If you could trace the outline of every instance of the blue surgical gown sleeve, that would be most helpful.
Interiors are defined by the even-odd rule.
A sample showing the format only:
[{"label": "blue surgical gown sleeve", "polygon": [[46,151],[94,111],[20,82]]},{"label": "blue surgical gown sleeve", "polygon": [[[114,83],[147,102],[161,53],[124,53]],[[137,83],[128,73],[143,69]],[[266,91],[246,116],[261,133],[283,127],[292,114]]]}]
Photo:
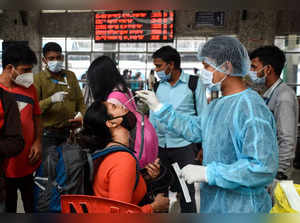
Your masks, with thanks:
[{"label": "blue surgical gown sleeve", "polygon": [[240,136],[236,136],[236,143],[241,143],[241,150],[236,152],[238,157],[236,161],[230,164],[226,164],[218,162],[213,162],[207,165],[206,173],[209,185],[216,185],[223,188],[230,189],[234,189],[241,186],[248,187],[257,187],[267,185],[272,182],[277,171],[278,165],[278,149],[276,137],[276,131],[273,125],[273,128],[270,123],[262,119],[257,118],[248,121],[242,130]]},{"label": "blue surgical gown sleeve", "polygon": [[167,127],[169,131],[173,131],[175,133],[179,136],[181,136],[187,140],[188,141],[197,143],[202,141],[201,121],[201,117],[203,116],[204,111],[202,111],[200,116],[189,116],[178,113],[175,112],[174,108],[170,105],[163,105],[163,106],[159,111],[155,112],[153,112],[154,117],[159,121],[165,123],[167,123]]},{"label": "blue surgical gown sleeve", "polygon": [[206,90],[202,83],[202,82],[199,77],[197,87],[195,92],[196,100],[196,104],[197,114],[200,115],[201,113],[207,106]]}]

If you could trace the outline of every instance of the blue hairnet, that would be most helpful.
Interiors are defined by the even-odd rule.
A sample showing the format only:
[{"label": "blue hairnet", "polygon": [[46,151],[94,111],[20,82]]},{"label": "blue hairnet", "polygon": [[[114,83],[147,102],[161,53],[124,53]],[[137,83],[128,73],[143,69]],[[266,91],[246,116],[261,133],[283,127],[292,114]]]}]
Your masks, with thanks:
[{"label": "blue hairnet", "polygon": [[[250,65],[251,63],[246,49],[237,38],[230,37],[226,36],[218,36],[206,42],[203,46],[199,48],[198,53],[198,58],[201,62],[205,62],[211,65],[216,68],[222,64],[227,61],[231,63],[233,67],[233,72],[229,75],[234,76],[245,76],[250,69]],[[217,69],[223,72],[228,73],[223,67]]]}]

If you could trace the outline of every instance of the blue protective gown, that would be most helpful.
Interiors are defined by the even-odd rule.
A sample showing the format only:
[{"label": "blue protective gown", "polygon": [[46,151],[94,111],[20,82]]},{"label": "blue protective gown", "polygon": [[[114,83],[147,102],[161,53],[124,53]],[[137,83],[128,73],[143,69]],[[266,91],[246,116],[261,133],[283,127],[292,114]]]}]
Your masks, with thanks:
[{"label": "blue protective gown", "polygon": [[278,150],[276,138],[276,125],[272,114],[260,96],[250,88],[241,92],[220,98],[212,101],[199,117],[188,116],[174,112],[174,109],[169,105],[164,105],[160,111],[153,113],[158,120],[167,124],[169,130],[174,132],[188,140],[194,142],[202,142],[203,150],[203,165],[207,167],[206,171],[208,183],[201,183],[201,204],[200,209],[201,213],[266,213],[270,211],[271,207],[271,200],[269,195],[266,190],[266,186],[272,182],[277,171],[278,165]]}]

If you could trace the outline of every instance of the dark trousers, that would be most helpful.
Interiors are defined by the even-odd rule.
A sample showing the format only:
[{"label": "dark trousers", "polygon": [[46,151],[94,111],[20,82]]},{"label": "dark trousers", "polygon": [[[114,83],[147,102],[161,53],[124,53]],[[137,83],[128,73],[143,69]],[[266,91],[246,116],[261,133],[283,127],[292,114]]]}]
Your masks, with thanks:
[{"label": "dark trousers", "polygon": [[24,209],[26,213],[32,213],[33,211],[34,198],[33,193],[33,185],[34,187],[33,179],[33,175],[31,174],[24,177],[18,178],[6,178],[6,200],[5,204],[6,208],[6,211],[10,213],[16,213],[18,196],[17,197],[17,192],[18,188],[20,190],[23,203]]},{"label": "dark trousers", "polygon": [[[196,156],[195,151],[197,151],[196,144],[191,144],[189,145],[184,147],[176,148],[163,148],[159,147],[159,157],[161,162],[167,167],[172,170],[174,176],[176,176],[176,173],[171,165],[172,163],[177,162],[180,168],[182,168],[185,166],[189,164],[193,164],[195,157]],[[175,191],[179,193],[180,199],[181,212],[184,213],[196,213],[195,192],[194,184],[187,184],[188,189],[192,200],[190,203],[186,203],[185,200],[181,186],[177,177],[175,177],[174,185],[175,186],[171,187],[171,191]],[[164,192],[167,194],[168,192],[169,191]]]}]

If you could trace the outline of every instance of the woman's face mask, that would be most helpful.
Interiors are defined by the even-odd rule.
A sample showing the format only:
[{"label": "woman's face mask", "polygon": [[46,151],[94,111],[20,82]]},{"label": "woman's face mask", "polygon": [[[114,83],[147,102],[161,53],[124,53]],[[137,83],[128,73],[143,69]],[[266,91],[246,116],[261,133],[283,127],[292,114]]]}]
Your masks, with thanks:
[{"label": "woman's face mask", "polygon": [[137,120],[135,115],[131,111],[127,111],[129,112],[122,116],[120,116],[114,117],[109,120],[116,119],[122,117],[123,119],[122,124],[121,122],[121,126],[122,126],[130,132],[132,130],[136,127]]},{"label": "woman's face mask", "polygon": [[127,111],[129,112],[125,115],[121,117],[123,117],[123,122],[122,120],[121,126],[122,126],[128,130],[129,131],[133,130],[135,128],[137,121],[136,116],[131,111]]}]

